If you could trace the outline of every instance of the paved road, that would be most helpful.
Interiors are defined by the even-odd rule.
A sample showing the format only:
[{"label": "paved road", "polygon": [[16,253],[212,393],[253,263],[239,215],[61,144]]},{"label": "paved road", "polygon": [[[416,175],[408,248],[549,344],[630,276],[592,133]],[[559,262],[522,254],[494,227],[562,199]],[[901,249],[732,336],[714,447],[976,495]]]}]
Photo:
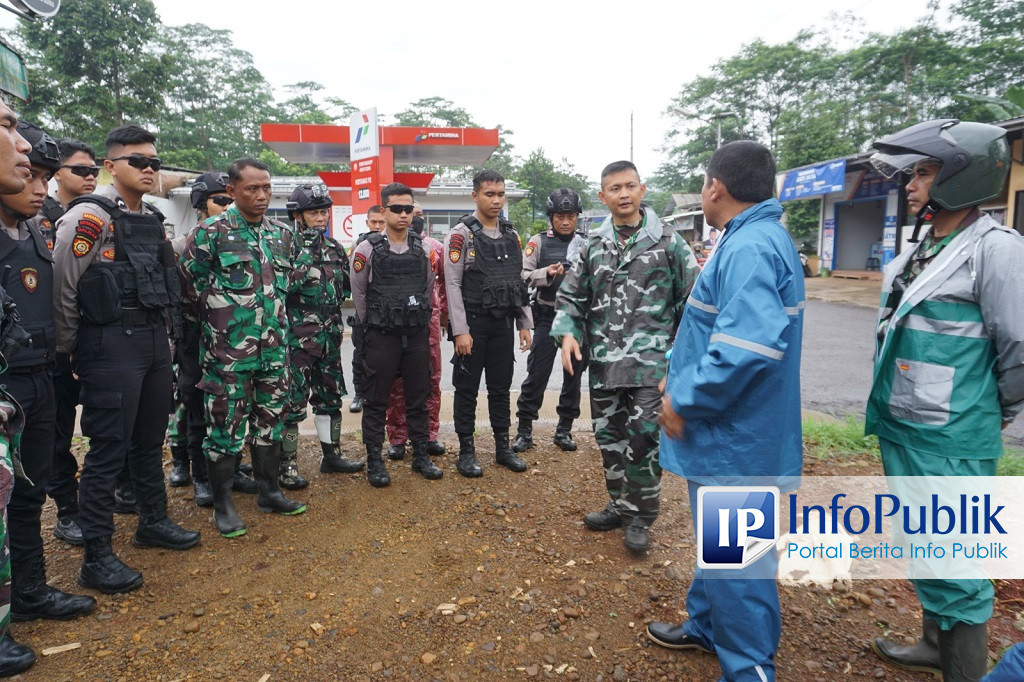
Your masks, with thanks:
[{"label": "paved road", "polygon": [[[839,416],[852,415],[863,417],[872,375],[873,336],[876,314],[875,308],[809,299],[806,311],[801,374],[803,402],[805,408]],[[442,389],[451,393],[451,361],[454,346],[445,340],[442,345]],[[1006,430],[1011,443],[1017,447],[1024,447],[1024,419],[1020,419]],[[526,354],[516,351],[516,359],[513,390],[521,386],[526,376]],[[351,383],[351,338],[346,334],[343,352],[347,380]],[[561,371],[554,371],[548,386],[548,392],[557,392],[561,386]],[[589,380],[584,376],[583,385],[585,391]],[[482,381],[481,392],[486,391]]]}]

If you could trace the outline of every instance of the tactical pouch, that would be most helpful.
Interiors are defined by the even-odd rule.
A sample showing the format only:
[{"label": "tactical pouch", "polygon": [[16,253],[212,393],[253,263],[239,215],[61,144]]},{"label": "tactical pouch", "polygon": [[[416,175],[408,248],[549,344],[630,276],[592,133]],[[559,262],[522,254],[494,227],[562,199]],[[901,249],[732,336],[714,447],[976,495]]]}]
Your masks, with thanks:
[{"label": "tactical pouch", "polygon": [[98,325],[109,324],[121,319],[123,315],[120,290],[114,273],[110,268],[90,267],[83,274],[78,283],[78,302],[82,317],[87,322]]}]

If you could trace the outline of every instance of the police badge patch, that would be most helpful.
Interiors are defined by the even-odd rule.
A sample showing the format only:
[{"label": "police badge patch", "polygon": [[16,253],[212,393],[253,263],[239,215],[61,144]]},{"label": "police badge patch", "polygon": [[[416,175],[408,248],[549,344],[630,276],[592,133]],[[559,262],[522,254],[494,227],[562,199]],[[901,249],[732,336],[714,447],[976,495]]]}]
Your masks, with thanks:
[{"label": "police badge patch", "polygon": [[529,257],[535,250],[536,246],[533,240],[528,242],[525,252],[525,256]]},{"label": "police badge patch", "polygon": [[76,258],[77,257],[82,257],[89,253],[92,247],[93,242],[81,236],[76,236],[72,243],[72,250]]},{"label": "police badge patch", "polygon": [[353,264],[353,270],[358,273],[363,269],[366,263],[366,259],[365,255],[361,253],[357,253],[354,257]]},{"label": "police badge patch", "polygon": [[24,287],[28,293],[35,293],[38,285],[38,271],[34,268],[30,267],[26,267],[21,269],[20,273],[22,282]]}]

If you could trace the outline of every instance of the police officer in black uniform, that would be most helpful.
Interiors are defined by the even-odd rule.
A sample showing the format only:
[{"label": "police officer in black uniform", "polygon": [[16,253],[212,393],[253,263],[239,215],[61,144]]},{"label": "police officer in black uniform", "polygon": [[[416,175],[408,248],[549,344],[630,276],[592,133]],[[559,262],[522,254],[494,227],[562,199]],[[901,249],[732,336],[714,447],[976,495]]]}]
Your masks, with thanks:
[{"label": "police officer in black uniform", "polygon": [[372,234],[353,251],[351,262],[351,284],[358,322],[364,327],[364,374],[362,394],[365,400],[362,422],[363,441],[367,451],[368,482],[375,487],[390,485],[390,478],[382,457],[386,415],[392,385],[399,370],[404,382],[408,431],[413,447],[412,470],[431,480],[441,479],[443,471],[430,460],[427,449],[429,423],[426,403],[430,392],[430,368],[429,325],[432,310],[431,302],[435,276],[420,236],[410,231],[414,209],[412,189],[400,183],[391,183],[381,190],[381,199],[387,226],[384,231]]},{"label": "police officer in black uniform", "polygon": [[29,156],[32,174],[23,191],[15,195],[0,195],[0,265],[6,290],[17,305],[21,325],[29,336],[29,346],[15,354],[8,354],[8,369],[0,378],[5,388],[20,404],[25,414],[20,453],[25,476],[16,476],[12,496],[7,508],[7,524],[9,528],[12,584],[11,617],[13,621],[26,621],[40,618],[65,620],[86,614],[94,609],[96,602],[92,597],[70,595],[47,585],[40,517],[53,460],[55,400],[52,372],[55,350],[52,298],[53,284],[52,256],[38,227],[37,215],[46,196],[48,181],[59,165],[58,149],[55,141],[38,126],[21,121],[16,128],[32,147]]},{"label": "police officer in black uniform", "polygon": [[[361,393],[363,380],[363,359],[362,355],[363,341],[363,329],[354,316],[350,316],[348,321],[352,331],[353,355],[352,359],[353,367],[353,385],[355,394],[348,410],[353,413],[362,412],[364,401]],[[372,205],[366,215],[368,231],[359,234],[354,248],[361,244],[370,234],[383,231],[386,225],[382,207],[378,205]]]},{"label": "police officer in black uniform", "polygon": [[[578,255],[586,236],[577,231],[578,219],[583,210],[579,194],[570,188],[561,188],[552,193],[547,200],[547,215],[551,225],[549,229],[532,237],[527,244],[524,255],[522,277],[534,290],[532,310],[535,327],[534,342],[527,363],[527,377],[522,386],[518,404],[518,435],[511,448],[516,452],[524,452],[533,448],[532,425],[538,417],[555,358],[559,351],[550,336],[551,325],[555,316],[555,294]],[[578,448],[571,434],[573,422],[580,414],[581,376],[587,364],[586,359],[574,362],[574,373],[570,374],[563,369],[562,389],[557,409],[559,420],[553,441],[562,451],[574,451]]]},{"label": "police officer in black uniform", "polygon": [[86,546],[78,584],[110,593],[128,592],[142,585],[142,574],[124,564],[112,551],[114,484],[125,458],[129,457],[132,482],[139,504],[139,523],[133,539],[136,546],[186,549],[200,542],[199,532],[184,530],[167,517],[167,500],[162,467],[162,445],[171,403],[172,384],[168,322],[181,294],[171,243],[165,237],[162,215],[143,201],[143,195],[154,188],[161,163],[156,154],[154,135],[136,125],[116,127],[107,137],[105,167],[113,177],[113,184],[73,202],[59,224],[54,254],[56,346],[72,355],[72,364],[82,383],[82,433],[91,440],[80,479],[80,524]]},{"label": "police officer in black uniform", "polygon": [[526,286],[521,277],[522,261],[521,241],[512,224],[500,216],[505,204],[505,179],[495,171],[486,170],[475,174],[473,196],[477,208],[473,214],[464,216],[448,234],[445,245],[445,274],[451,332],[455,342],[454,371],[454,422],[460,445],[457,469],[464,477],[479,477],[483,472],[476,459],[474,437],[477,396],[481,375],[486,373],[490,424],[494,434],[496,463],[516,472],[526,471],[526,463],[514,454],[509,444],[510,412],[510,391],[514,366],[514,343],[513,320],[519,329],[520,351],[525,352],[530,346],[533,323]]}]

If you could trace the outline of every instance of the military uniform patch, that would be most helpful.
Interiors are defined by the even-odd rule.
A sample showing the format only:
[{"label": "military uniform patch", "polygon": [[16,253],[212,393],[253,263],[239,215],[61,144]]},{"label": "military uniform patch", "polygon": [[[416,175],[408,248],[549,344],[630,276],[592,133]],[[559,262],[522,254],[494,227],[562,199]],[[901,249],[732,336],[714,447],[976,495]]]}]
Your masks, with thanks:
[{"label": "military uniform patch", "polygon": [[533,240],[528,242],[525,252],[525,256],[529,257],[536,249],[536,246]]},{"label": "military uniform patch", "polygon": [[461,250],[451,249],[449,252],[449,258],[452,263],[458,263],[461,258]]},{"label": "military uniform patch", "polygon": [[80,236],[90,241],[94,241],[102,235],[103,222],[96,223],[84,217],[78,221],[76,228],[76,235]]},{"label": "military uniform patch", "polygon": [[114,260],[115,256],[115,252],[114,248],[108,248],[101,253],[102,257],[109,260]]},{"label": "military uniform patch", "polygon": [[47,244],[48,250],[53,251],[54,247],[54,242],[51,238],[51,240],[47,240]]},{"label": "military uniform patch", "polygon": [[82,257],[89,253],[94,242],[79,235],[76,235],[72,243],[72,250],[76,258],[77,257]]},{"label": "military uniform patch", "polygon": [[357,253],[354,258],[353,263],[353,270],[356,272],[361,272],[364,267],[366,263],[366,259],[365,255],[361,253]]},{"label": "military uniform patch", "polygon": [[449,244],[449,248],[452,250],[456,250],[461,251],[464,241],[464,237],[460,234],[455,234],[451,236]]},{"label": "military uniform patch", "polygon": [[35,268],[29,267],[24,267],[20,272],[23,285],[28,293],[33,293],[36,291],[38,284],[38,272]]}]

